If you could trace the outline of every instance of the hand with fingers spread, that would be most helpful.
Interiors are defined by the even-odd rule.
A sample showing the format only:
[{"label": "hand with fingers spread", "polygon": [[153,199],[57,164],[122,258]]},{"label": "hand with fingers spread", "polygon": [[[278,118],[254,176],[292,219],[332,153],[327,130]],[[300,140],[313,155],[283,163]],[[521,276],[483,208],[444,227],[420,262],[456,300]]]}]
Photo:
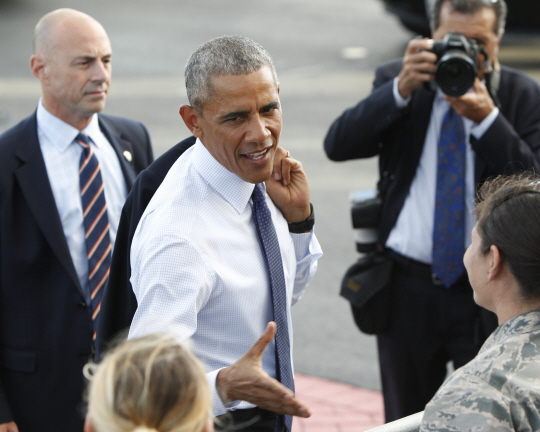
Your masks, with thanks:
[{"label": "hand with fingers spread", "polygon": [[271,321],[262,336],[257,341],[240,359],[230,366],[221,370],[216,379],[216,387],[219,395],[224,403],[236,400],[243,400],[254,404],[261,408],[285,415],[291,415],[308,418],[311,414],[309,408],[303,403],[296,399],[292,391],[270,376],[262,368],[262,356],[265,349],[275,335],[277,325]]},{"label": "hand with fingers spread", "polygon": [[17,426],[15,422],[8,422],[10,423],[6,423],[0,424],[0,432],[17,432],[19,431]]},{"label": "hand with fingers spread", "polygon": [[456,97],[445,96],[446,100],[458,114],[471,120],[478,124],[482,122],[492,111],[495,107],[495,104],[490,95],[485,84],[476,78],[471,91],[460,97],[454,98]]},{"label": "hand with fingers spread", "polygon": [[406,100],[416,90],[422,86],[424,82],[433,81],[436,68],[437,55],[429,51],[433,46],[433,40],[426,38],[423,39],[414,39],[409,42],[404,56],[402,68],[398,77],[398,90],[401,96]]},{"label": "hand with fingers spread", "polygon": [[310,216],[311,211],[310,207],[309,184],[301,163],[290,156],[290,153],[281,147],[277,147],[274,159],[272,175],[266,182],[266,189],[268,194],[274,203],[280,210],[288,223],[296,222],[300,222],[306,219]]}]

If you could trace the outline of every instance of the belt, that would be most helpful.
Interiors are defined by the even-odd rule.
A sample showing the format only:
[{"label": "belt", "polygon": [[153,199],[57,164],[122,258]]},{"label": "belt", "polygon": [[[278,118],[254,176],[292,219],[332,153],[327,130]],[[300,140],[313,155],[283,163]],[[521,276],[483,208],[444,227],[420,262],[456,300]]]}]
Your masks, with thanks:
[{"label": "belt", "polygon": [[[223,415],[216,417],[217,421],[214,425],[217,432],[218,431],[241,430],[245,428],[251,430],[267,430],[261,426],[268,424],[269,423],[272,427],[269,429],[275,429],[273,425],[278,415],[274,412],[257,407],[252,408],[242,409],[230,411]],[[262,427],[257,426],[258,424]]]},{"label": "belt", "polygon": [[431,265],[429,264],[422,263],[406,257],[394,251],[389,249],[386,254],[394,261],[394,268],[395,268],[402,273],[412,276],[418,277],[429,280],[435,285],[442,285],[442,282],[438,278],[432,271]]}]

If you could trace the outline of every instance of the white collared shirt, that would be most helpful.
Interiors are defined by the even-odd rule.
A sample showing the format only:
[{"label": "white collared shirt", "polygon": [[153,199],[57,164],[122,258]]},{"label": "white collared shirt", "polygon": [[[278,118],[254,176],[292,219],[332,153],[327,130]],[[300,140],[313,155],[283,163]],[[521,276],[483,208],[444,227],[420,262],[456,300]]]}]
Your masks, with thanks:
[{"label": "white collared shirt", "polygon": [[[216,416],[226,412],[215,390],[215,379],[220,369],[234,363],[255,343],[273,317],[269,279],[266,263],[253,219],[251,201],[254,184],[245,182],[214,159],[198,139],[196,144],[185,152],[173,165],[147,207],[136,230],[131,248],[131,281],[138,305],[129,333],[129,338],[157,332],[170,332],[183,341],[191,338],[193,351],[206,367],[208,380],[214,391],[213,409]],[[303,294],[304,290],[316,271],[317,259],[323,254],[313,231],[305,234],[290,234],[286,220],[267,195],[267,203],[271,212],[281,250],[287,293],[287,312],[292,355],[292,330],[290,308]],[[262,355],[263,370],[275,378],[275,351],[273,340]],[[231,405],[236,409],[252,407],[248,402],[238,402]]]},{"label": "white collared shirt", "polygon": [[[48,176],[57,208],[73,262],[81,285],[84,291],[88,283],[88,264],[84,232],[84,225],[79,182],[79,166],[82,147],[73,141],[80,131],[46,111],[40,99],[37,110],[37,119],[38,137]],[[110,237],[113,244],[115,239],[121,211],[127,196],[127,188],[117,155],[113,148],[101,131],[98,122],[98,115],[94,114],[88,126],[82,131],[92,138],[92,147],[100,163],[110,226]]]},{"label": "white collared shirt", "polygon": [[[442,91],[438,88],[432,107],[431,116],[426,135],[422,153],[416,173],[398,219],[389,236],[386,243],[387,247],[411,259],[428,264],[432,263],[433,232],[434,220],[437,170],[437,152],[443,118],[448,110],[449,105],[444,98]],[[476,139],[480,139],[496,118],[499,113],[499,108],[494,108],[490,114],[479,124],[463,117],[466,142],[465,191],[465,201],[466,209],[464,249],[471,244],[471,230],[474,225],[472,211],[474,207],[475,187],[475,153],[471,146],[469,138],[472,134]],[[394,97],[399,108],[405,107],[411,99],[405,100],[398,94],[396,77],[394,81]]]}]

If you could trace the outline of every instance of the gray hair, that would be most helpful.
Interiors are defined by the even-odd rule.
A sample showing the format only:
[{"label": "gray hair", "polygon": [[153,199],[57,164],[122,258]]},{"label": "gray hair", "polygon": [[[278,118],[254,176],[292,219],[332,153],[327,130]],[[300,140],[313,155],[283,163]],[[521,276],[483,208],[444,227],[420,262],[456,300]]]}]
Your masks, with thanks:
[{"label": "gray hair", "polygon": [[507,6],[504,0],[435,0],[431,8],[430,15],[430,23],[431,27],[434,31],[437,30],[440,24],[440,14],[443,4],[448,2],[454,11],[465,14],[473,14],[484,7],[492,8],[496,15],[494,31],[496,35],[501,36],[504,30],[506,24],[507,10]]},{"label": "gray hair", "polygon": [[277,77],[271,57],[263,47],[249,38],[240,36],[223,36],[211,40],[200,46],[189,58],[185,70],[185,81],[189,103],[202,114],[203,106],[212,99],[213,93],[211,82],[212,77],[223,75],[239,75],[248,74],[258,71],[262,66],[270,67],[276,86],[278,85]]}]

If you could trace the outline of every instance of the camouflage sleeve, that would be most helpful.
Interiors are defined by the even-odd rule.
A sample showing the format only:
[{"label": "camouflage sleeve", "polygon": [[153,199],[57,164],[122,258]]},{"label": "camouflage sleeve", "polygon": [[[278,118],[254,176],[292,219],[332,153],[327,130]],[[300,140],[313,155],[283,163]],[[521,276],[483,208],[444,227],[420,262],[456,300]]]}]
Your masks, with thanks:
[{"label": "camouflage sleeve", "polygon": [[442,386],[426,407],[421,426],[421,432],[433,431],[444,432],[506,432],[516,430],[510,410],[510,401],[499,391],[477,376],[463,373],[456,373]]}]

